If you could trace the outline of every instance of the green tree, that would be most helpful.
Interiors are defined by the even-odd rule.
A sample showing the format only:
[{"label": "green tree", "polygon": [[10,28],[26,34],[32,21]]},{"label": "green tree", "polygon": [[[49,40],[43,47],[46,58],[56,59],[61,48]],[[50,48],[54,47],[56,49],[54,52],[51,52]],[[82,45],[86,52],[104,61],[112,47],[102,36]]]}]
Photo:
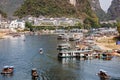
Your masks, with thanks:
[{"label": "green tree", "polygon": [[66,17],[70,18],[72,17],[79,18],[83,19],[89,16],[90,17],[95,17],[95,15],[91,9],[91,7],[88,0],[77,0],[76,6],[74,6],[69,3],[68,4],[68,0],[24,0],[24,3],[14,12],[14,16],[18,16],[20,18],[24,17],[28,15],[34,16],[37,17],[42,16],[40,15],[47,17]]},{"label": "green tree", "polygon": [[120,17],[116,17],[118,18],[115,20],[120,21]]},{"label": "green tree", "polygon": [[87,18],[83,21],[84,25],[84,28],[90,28],[91,26],[91,20],[88,18]]},{"label": "green tree", "polygon": [[30,29],[30,31],[33,31],[32,23],[28,22],[25,22],[25,27]]},{"label": "green tree", "polygon": [[120,36],[120,22],[117,22],[117,29]]},{"label": "green tree", "polygon": [[7,14],[4,12],[0,10],[0,14],[4,17],[7,18]]},{"label": "green tree", "polygon": [[79,26],[76,28],[81,28],[82,30],[83,26],[80,22],[78,23],[76,23],[75,26]]},{"label": "green tree", "polygon": [[84,25],[84,28],[90,29],[91,28],[96,28],[101,26],[99,25],[98,22],[97,18],[92,17],[94,18],[88,17],[83,21]]}]

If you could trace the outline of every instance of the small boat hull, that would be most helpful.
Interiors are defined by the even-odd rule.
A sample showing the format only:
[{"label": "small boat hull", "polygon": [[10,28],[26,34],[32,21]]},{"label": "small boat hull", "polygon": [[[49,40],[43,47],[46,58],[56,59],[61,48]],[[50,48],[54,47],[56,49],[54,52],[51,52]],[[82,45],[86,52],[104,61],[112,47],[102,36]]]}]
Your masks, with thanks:
[{"label": "small boat hull", "polygon": [[12,72],[1,72],[1,74],[13,74],[13,70]]},{"label": "small boat hull", "polygon": [[110,80],[110,76],[105,72],[107,71],[105,71],[101,69],[101,70],[98,74],[98,75],[100,78],[100,80]]},{"label": "small boat hull", "polygon": [[32,69],[31,71],[32,79],[37,79],[39,76],[36,69]]},{"label": "small boat hull", "polygon": [[2,74],[13,74],[14,70],[14,67],[8,66],[6,67],[4,67],[1,73]]},{"label": "small boat hull", "polygon": [[43,49],[41,48],[40,47],[39,53],[42,54],[43,53]]}]

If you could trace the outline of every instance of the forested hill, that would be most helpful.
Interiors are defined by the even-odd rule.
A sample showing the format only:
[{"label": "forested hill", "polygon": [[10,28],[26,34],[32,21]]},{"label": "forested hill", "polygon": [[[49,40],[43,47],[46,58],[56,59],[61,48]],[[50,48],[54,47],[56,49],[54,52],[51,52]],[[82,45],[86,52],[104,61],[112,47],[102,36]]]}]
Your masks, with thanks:
[{"label": "forested hill", "polygon": [[0,10],[4,11],[8,16],[8,17],[12,17],[12,16],[14,12],[14,10],[15,12],[17,8],[21,6],[22,3],[23,5],[24,0],[0,0]]},{"label": "forested hill", "polygon": [[23,5],[16,11],[14,15],[16,16],[23,17],[29,15],[37,16],[41,16],[42,14],[42,16],[53,17],[71,17],[84,18],[89,16],[90,17],[96,17],[96,16],[92,11],[90,6],[90,2],[89,4],[88,0],[76,0],[76,4],[75,6],[71,4],[70,5],[70,0],[25,0]]},{"label": "forested hill", "polygon": [[113,0],[110,7],[109,7],[108,11],[107,15],[108,14],[110,19],[113,20],[118,19],[116,20],[120,20],[120,0]]},{"label": "forested hill", "polygon": [[2,17],[5,17],[6,19],[7,15],[7,14],[1,10],[0,11],[0,15],[1,13]]},{"label": "forested hill", "polygon": [[92,9],[96,14],[100,20],[101,21],[107,20],[107,15],[102,9],[100,5],[100,1],[98,0],[89,0],[90,4],[91,2],[91,7]]}]

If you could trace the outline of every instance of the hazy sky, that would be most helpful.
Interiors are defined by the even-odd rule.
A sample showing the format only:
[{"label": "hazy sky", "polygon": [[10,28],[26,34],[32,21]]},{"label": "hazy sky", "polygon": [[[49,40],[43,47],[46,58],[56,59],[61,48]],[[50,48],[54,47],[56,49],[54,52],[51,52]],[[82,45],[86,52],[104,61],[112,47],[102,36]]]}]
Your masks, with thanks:
[{"label": "hazy sky", "polygon": [[113,0],[100,0],[100,4],[102,9],[105,11],[107,11],[107,10],[111,4],[111,1]]}]

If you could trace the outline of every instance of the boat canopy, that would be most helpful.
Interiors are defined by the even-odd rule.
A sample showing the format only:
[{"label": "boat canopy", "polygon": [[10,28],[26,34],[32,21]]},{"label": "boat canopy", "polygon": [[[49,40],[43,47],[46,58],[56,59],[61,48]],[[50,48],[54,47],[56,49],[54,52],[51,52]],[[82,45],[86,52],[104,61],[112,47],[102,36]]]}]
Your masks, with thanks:
[{"label": "boat canopy", "polygon": [[98,70],[106,73],[106,71],[102,69]]}]

